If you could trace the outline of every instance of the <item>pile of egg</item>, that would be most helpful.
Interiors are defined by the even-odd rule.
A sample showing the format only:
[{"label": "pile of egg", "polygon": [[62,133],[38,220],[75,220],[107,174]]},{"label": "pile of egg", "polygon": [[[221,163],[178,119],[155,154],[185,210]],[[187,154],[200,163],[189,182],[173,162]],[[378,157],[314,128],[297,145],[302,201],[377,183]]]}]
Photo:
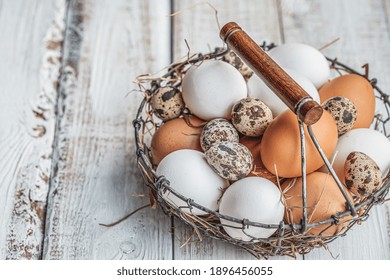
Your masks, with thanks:
[{"label": "pile of egg", "polygon": [[[180,88],[169,86],[159,88],[152,94],[151,103],[154,114],[164,121],[152,137],[151,148],[152,161],[157,166],[156,173],[165,176],[170,182],[171,188],[200,205],[224,215],[265,224],[279,224],[283,219],[287,223],[299,223],[302,219],[302,189],[300,141],[297,117],[237,56],[231,51],[220,60],[206,60],[190,67],[183,77]],[[375,96],[371,84],[363,77],[353,74],[347,74],[331,79],[329,66],[324,56],[316,49],[305,44],[291,43],[272,48],[268,53],[312,98],[322,104],[324,112],[320,120],[312,126],[315,135],[338,176],[352,198],[364,199],[379,189],[390,167],[390,143],[386,136],[370,128],[375,112]],[[346,202],[335,181],[324,167],[324,163],[306,131],[308,223],[316,223],[346,210]],[[269,238],[276,230],[251,226],[243,230],[241,224],[221,219],[221,224],[228,235],[239,240],[250,241],[254,238]],[[208,213],[194,207],[188,207],[188,203],[168,191],[162,197],[171,205],[193,215],[204,215]],[[323,225],[308,229],[308,234],[333,235],[341,229],[340,225]],[[182,114],[186,107],[190,114]]]}]

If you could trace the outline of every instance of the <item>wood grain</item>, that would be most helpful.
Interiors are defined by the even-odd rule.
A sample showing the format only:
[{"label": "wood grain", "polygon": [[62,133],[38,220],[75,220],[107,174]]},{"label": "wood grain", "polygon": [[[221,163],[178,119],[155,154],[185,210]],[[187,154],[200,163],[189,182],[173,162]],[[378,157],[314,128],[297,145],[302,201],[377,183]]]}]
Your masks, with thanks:
[{"label": "wood grain", "polygon": [[219,37],[219,27],[216,19],[214,7],[218,12],[219,22],[220,26],[230,21],[235,21],[256,41],[263,42],[263,41],[279,43],[281,40],[277,11],[276,2],[272,0],[258,1],[253,0],[242,2],[232,0],[222,1],[223,0],[208,1],[212,7],[205,3],[192,0],[185,0],[183,1],[174,1],[173,10],[182,12],[174,16],[173,43],[173,50],[174,58],[177,59],[185,56],[188,50],[185,41],[187,41],[191,52],[207,52],[215,48],[224,46],[223,42]]},{"label": "wood grain", "polygon": [[[262,78],[267,85],[291,110],[297,114],[302,122],[308,125],[313,125],[320,119],[323,113],[323,108],[314,100],[310,96],[299,84],[286,73],[284,69],[271,58],[243,29],[235,22],[230,22],[221,27],[220,37],[225,41],[229,48],[235,52],[258,76]],[[303,99],[312,99],[306,102],[302,103]],[[295,111],[298,107],[300,109]]]},{"label": "wood grain", "polygon": [[56,116],[55,109],[59,73],[61,62],[61,53],[64,27],[65,1],[38,0],[36,1],[2,1],[0,9],[0,83],[1,87],[0,96],[0,208],[0,259],[37,259],[41,258],[46,208],[46,200],[49,186],[48,182],[50,177],[53,140]]},{"label": "wood grain", "polygon": [[43,259],[171,259],[172,251],[169,219],[160,212],[148,208],[136,214],[117,226],[108,228],[99,225],[99,223],[110,223],[139,207],[148,203],[147,190],[143,185],[135,160],[135,148],[132,123],[136,110],[142,97],[140,93],[129,93],[135,87],[131,82],[137,75],[161,69],[169,63],[169,43],[165,38],[169,35],[168,1],[99,1],[70,1],[66,27],[63,64],[60,83],[60,93],[57,107],[59,114],[55,142],[56,153],[53,158],[53,173],[48,201],[47,220]]},{"label": "wood grain", "polygon": [[[388,22],[386,12],[383,8],[383,2],[379,0],[369,1],[365,0],[353,1],[343,0],[345,1],[330,0],[332,1],[299,1],[299,5],[294,1],[281,1],[281,13],[283,17],[283,25],[285,42],[303,42],[318,48],[339,37],[340,41],[324,50],[325,54],[331,57],[337,57],[341,61],[358,70],[365,63],[370,62],[370,76],[378,78],[378,84],[384,89],[390,89],[390,79],[388,74],[390,70],[390,48]],[[330,252],[339,259],[390,259],[389,231],[385,225],[389,225],[389,217],[384,206],[377,206],[372,211],[369,219],[363,225],[354,227],[352,231],[348,233],[347,237],[341,238],[330,244]],[[304,258],[309,259],[331,259],[332,255],[319,248]],[[377,111],[381,110],[378,103]]]},{"label": "wood grain", "polygon": [[[207,52],[214,48],[223,46],[223,42],[219,37],[219,30],[214,11],[209,5],[205,4],[195,5],[198,1],[174,1],[174,10],[183,12],[174,17],[173,42],[174,57],[177,59],[186,55],[188,50],[184,40],[187,40],[191,53],[202,52]],[[220,0],[216,1],[209,1],[218,12],[219,22],[221,26],[230,21],[235,21],[255,40],[261,43],[264,41],[280,43],[281,37],[276,2],[271,0],[263,1],[227,1]],[[227,243],[204,237],[202,242],[197,242],[198,238],[190,229],[175,221],[174,232],[175,236],[173,248],[175,259],[254,259],[254,257],[245,251]],[[185,246],[180,246],[188,240],[194,240],[194,242],[190,242]],[[284,259],[282,256],[275,259]]]},{"label": "wood grain", "polygon": [[386,22],[388,30],[390,30],[390,1],[388,0],[383,0],[384,9],[386,10],[386,17],[387,15]]}]

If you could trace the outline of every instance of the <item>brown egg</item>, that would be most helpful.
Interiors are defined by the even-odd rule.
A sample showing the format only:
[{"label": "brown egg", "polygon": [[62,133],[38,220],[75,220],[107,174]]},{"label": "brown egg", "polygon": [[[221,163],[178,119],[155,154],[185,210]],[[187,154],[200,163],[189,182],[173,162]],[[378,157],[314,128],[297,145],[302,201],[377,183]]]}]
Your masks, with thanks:
[{"label": "brown egg", "polygon": [[[261,144],[261,158],[265,166],[272,174],[276,174],[275,170],[275,166],[280,177],[289,178],[297,177],[301,176],[301,145],[298,121],[296,116],[291,110],[287,110],[276,117],[264,133]],[[336,124],[331,115],[325,110],[322,116],[318,122],[312,126],[315,135],[322,149],[327,157],[330,158],[335,149],[338,138],[338,132]],[[312,142],[305,125],[306,155],[307,173],[311,173],[321,167],[324,163],[319,153]]]},{"label": "brown egg", "polygon": [[332,97],[339,96],[345,97],[351,100],[355,106],[357,111],[357,118],[356,122],[352,128],[369,128],[373,120],[375,112],[375,95],[372,87],[368,80],[358,75],[354,74],[348,74],[336,78],[330,81],[325,84],[319,89],[319,93],[321,102],[323,102]]},{"label": "brown egg", "polygon": [[183,118],[172,119],[161,126],[155,133],[152,138],[151,145],[151,151],[154,164],[159,164],[160,162],[165,156],[174,151],[184,149],[190,149],[197,150],[203,152],[200,145],[200,133],[201,135],[203,121],[195,117],[190,116],[187,121]]},{"label": "brown egg", "polygon": [[275,184],[277,185],[277,180],[276,176],[268,171],[261,160],[260,150],[261,146],[261,138],[245,136],[241,138],[239,142],[248,148],[249,150],[252,154],[253,158],[253,168],[251,172],[249,173],[247,177],[251,177],[255,176],[260,177],[267,179],[271,181]]},{"label": "brown egg", "polygon": [[[323,221],[332,217],[332,215],[346,211],[346,201],[338,187],[332,176],[321,172],[315,172],[308,175],[307,176],[306,194],[307,202],[308,224]],[[282,184],[282,189],[286,203],[285,222],[290,224],[292,223],[299,224],[303,218],[302,209],[302,179],[300,176],[294,183],[294,179],[290,179]],[[348,216],[339,220],[339,224],[331,226],[328,224],[321,225],[308,229],[307,233],[315,235],[321,234],[326,236],[329,235],[333,235],[341,230],[346,224],[344,222],[352,216]]]}]

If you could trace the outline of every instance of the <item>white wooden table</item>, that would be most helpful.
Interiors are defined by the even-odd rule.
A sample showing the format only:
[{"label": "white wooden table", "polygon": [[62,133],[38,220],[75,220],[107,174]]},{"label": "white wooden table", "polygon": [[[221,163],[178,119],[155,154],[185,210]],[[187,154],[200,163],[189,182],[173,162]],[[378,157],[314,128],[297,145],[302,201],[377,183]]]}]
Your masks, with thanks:
[{"label": "white wooden table", "polygon": [[[171,12],[193,6],[197,1],[161,0],[82,0],[76,1],[54,0],[0,0],[0,259],[252,259],[251,255],[232,246],[206,238],[200,243],[191,243],[180,249],[180,245],[190,236],[190,232],[176,220],[171,220],[159,211],[147,208],[112,228],[101,227],[98,223],[110,223],[148,202],[147,193],[136,166],[132,121],[141,98],[140,94],[130,92],[134,87],[132,81],[137,74],[155,72],[187,53],[185,38],[193,52],[206,52],[211,47],[222,46],[213,10],[206,4],[199,5],[174,17],[167,17]],[[325,50],[326,56],[335,57],[356,68],[369,61],[371,77],[376,77],[384,90],[390,93],[390,0],[277,0],[246,1],[217,0],[209,2],[217,9],[221,24],[234,19],[258,41],[289,42],[301,42],[320,47],[340,36],[340,41]],[[368,221],[354,228],[347,237],[338,240],[330,245],[330,252],[339,259],[390,259],[390,203],[374,208]],[[318,249],[297,259],[331,259],[333,255],[322,249]]]}]

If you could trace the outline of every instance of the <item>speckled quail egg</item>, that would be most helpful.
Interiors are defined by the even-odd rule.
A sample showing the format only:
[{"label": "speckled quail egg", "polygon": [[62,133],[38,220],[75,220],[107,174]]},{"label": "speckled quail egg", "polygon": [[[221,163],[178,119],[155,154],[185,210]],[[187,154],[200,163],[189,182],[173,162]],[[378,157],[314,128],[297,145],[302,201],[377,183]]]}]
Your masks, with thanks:
[{"label": "speckled quail egg", "polygon": [[151,104],[153,111],[158,117],[164,121],[167,121],[171,119],[179,117],[185,107],[181,92],[177,88],[169,86],[161,87],[156,90],[152,96],[151,100]]},{"label": "speckled quail egg", "polygon": [[221,142],[210,147],[205,153],[206,160],[209,164],[221,177],[234,181],[241,179],[247,176],[252,169],[253,165],[253,158],[251,153],[248,148],[243,145],[239,143],[233,142]]},{"label": "speckled quail egg", "polygon": [[243,76],[245,80],[247,80],[253,75],[253,71],[241,60],[241,58],[236,55],[237,54],[232,51],[227,52],[222,58],[222,60],[234,66]]},{"label": "speckled quail egg", "polygon": [[201,134],[200,141],[201,146],[204,151],[208,150],[212,145],[227,141],[230,142],[239,142],[239,135],[237,131],[234,127],[228,120],[221,118],[217,118],[210,121],[204,126]]},{"label": "speckled quail egg", "polygon": [[344,167],[345,179],[345,183],[348,189],[354,194],[361,197],[365,197],[371,194],[379,189],[382,183],[382,174],[380,169],[378,166],[370,157],[363,153],[359,152],[351,152],[348,156],[345,162]]},{"label": "speckled quail egg", "polygon": [[338,130],[338,134],[341,135],[351,130],[353,127],[357,119],[357,112],[356,107],[351,100],[345,97],[337,96],[327,100],[322,104],[323,108],[331,114],[336,123]]},{"label": "speckled quail egg", "polygon": [[270,108],[266,106],[263,102],[258,99],[249,97],[241,100],[233,105],[232,110],[232,122],[235,128],[241,133],[247,136],[259,136],[263,134],[265,130],[272,121],[273,117]]}]

